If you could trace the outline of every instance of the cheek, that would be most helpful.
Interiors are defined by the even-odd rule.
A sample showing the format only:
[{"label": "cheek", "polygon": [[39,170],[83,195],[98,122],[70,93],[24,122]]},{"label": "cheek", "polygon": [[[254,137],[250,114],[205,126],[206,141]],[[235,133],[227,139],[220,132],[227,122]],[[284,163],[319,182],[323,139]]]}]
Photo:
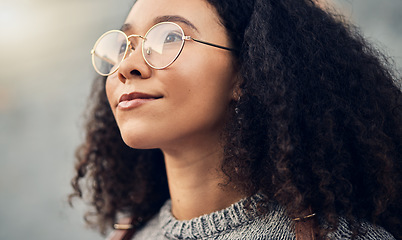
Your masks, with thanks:
[{"label": "cheek", "polygon": [[182,74],[176,78],[178,83],[184,87],[186,87],[189,94],[202,94],[198,97],[201,101],[214,100],[222,100],[226,102],[231,99],[233,87],[235,82],[235,70],[232,63],[232,57],[229,52],[211,47],[207,46],[202,46],[201,49],[206,51],[196,51],[192,52],[188,51],[184,51],[178,60],[180,60],[177,65],[176,69],[178,73]]},{"label": "cheek", "polygon": [[181,117],[198,121],[198,120],[206,122],[220,121],[225,116],[226,110],[233,96],[234,76],[235,76],[231,58],[229,57],[227,53],[215,52],[208,54],[208,51],[197,54],[184,54],[173,70],[171,75],[168,79],[172,79],[169,88],[169,94],[175,102],[176,107],[184,110],[179,113]]}]

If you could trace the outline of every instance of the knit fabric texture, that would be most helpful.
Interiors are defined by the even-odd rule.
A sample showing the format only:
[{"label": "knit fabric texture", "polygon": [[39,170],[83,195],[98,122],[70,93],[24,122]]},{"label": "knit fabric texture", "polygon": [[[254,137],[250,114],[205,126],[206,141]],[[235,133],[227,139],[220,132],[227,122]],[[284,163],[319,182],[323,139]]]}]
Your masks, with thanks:
[{"label": "knit fabric texture", "polygon": [[[294,225],[292,220],[288,217],[284,208],[277,204],[270,202],[268,206],[269,211],[261,217],[257,210],[257,204],[263,200],[263,195],[257,194],[248,199],[244,199],[236,203],[225,209],[198,217],[190,220],[182,221],[177,220],[171,213],[171,200],[167,201],[156,215],[141,228],[138,231],[134,236],[133,240],[142,240],[191,239],[214,239],[218,240],[229,239],[250,239],[255,240],[270,239],[295,240]],[[365,233],[355,238],[358,240],[372,240],[377,239],[388,240],[395,239],[393,236],[380,227],[364,222],[361,225],[361,230]],[[329,234],[328,239],[351,239],[352,233],[346,221],[340,218],[339,226],[337,230]],[[249,205],[245,208],[246,200]]]}]

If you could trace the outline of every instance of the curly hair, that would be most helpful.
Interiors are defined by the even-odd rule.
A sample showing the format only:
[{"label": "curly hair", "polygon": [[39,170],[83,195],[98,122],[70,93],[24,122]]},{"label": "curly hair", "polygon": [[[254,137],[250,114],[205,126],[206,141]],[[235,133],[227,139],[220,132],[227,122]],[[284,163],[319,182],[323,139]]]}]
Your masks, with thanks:
[{"label": "curly hair", "polygon": [[[284,206],[290,216],[296,216],[308,208],[313,209],[329,227],[321,230],[321,236],[336,229],[340,215],[349,221],[354,231],[358,232],[358,222],[362,219],[383,227],[398,239],[402,239],[402,123],[402,94],[392,62],[364,39],[357,28],[346,21],[334,11],[320,7],[312,0],[253,0],[243,1],[207,0],[216,9],[237,51],[235,55],[241,76],[241,99],[233,104],[232,115],[222,134],[224,145],[223,171],[240,192],[249,195],[259,192]],[[96,217],[88,220],[102,232],[115,221],[118,212],[128,212],[135,218],[146,221],[156,213],[169,196],[163,156],[159,149],[141,150],[128,148],[122,140],[105,94],[105,78],[95,80],[91,100],[92,106],[86,124],[86,140],[77,150],[77,173],[72,182],[75,196],[84,197],[80,181],[87,178],[90,204],[95,207],[90,213]]]}]

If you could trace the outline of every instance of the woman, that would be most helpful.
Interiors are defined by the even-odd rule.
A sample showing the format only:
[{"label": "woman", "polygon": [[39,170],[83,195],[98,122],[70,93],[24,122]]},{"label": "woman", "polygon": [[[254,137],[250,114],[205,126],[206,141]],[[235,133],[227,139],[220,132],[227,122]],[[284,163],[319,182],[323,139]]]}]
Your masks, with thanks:
[{"label": "woman", "polygon": [[138,0],[134,5],[121,30],[108,32],[98,40],[92,52],[94,67],[103,77],[95,82],[91,98],[92,110],[88,116],[86,140],[77,151],[77,174],[72,183],[77,197],[83,197],[80,180],[88,179],[89,200],[94,207],[87,220],[103,232],[116,222],[112,239],[147,239],[321,239],[402,239],[401,141],[402,137],[401,123],[402,95],[395,76],[386,58],[366,43],[356,30],[339,17],[320,8],[314,1],[286,0],[225,1],[211,0]]}]

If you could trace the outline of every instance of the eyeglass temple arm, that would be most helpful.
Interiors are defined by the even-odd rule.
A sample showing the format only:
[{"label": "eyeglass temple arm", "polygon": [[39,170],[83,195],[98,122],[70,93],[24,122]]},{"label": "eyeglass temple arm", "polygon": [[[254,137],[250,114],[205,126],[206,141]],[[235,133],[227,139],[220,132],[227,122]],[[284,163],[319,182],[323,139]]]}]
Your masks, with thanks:
[{"label": "eyeglass temple arm", "polygon": [[185,36],[185,40],[192,40],[196,42],[211,46],[223,49],[230,51],[237,51],[237,50],[230,48],[222,46],[207,42],[193,38],[190,36]]}]

